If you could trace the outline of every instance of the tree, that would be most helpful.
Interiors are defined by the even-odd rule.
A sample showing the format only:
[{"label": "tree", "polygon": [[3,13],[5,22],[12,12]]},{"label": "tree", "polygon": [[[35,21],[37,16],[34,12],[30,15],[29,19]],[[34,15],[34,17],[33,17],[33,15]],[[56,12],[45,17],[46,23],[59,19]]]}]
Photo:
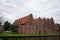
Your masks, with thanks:
[{"label": "tree", "polygon": [[11,22],[10,24],[7,20],[4,24],[4,31],[6,31],[10,30]]},{"label": "tree", "polygon": [[18,26],[17,25],[13,25],[12,23],[11,27],[11,31],[14,33],[18,33]]},{"label": "tree", "polygon": [[59,29],[59,34],[60,32],[60,24],[57,24]]},{"label": "tree", "polygon": [[0,22],[0,26],[2,23],[3,22]]},{"label": "tree", "polygon": [[57,24],[59,29],[60,31],[60,24]]}]

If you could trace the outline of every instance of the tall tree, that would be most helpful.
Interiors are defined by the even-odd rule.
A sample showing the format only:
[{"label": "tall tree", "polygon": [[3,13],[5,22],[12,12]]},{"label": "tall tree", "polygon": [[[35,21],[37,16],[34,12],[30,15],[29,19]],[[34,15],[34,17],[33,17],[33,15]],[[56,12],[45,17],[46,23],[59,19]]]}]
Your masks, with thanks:
[{"label": "tall tree", "polygon": [[60,33],[60,24],[57,24],[59,29],[59,35]]},{"label": "tall tree", "polygon": [[2,23],[3,22],[0,22],[0,26]]},{"label": "tall tree", "polygon": [[6,31],[10,30],[11,22],[10,24],[7,20],[4,24],[4,31]]},{"label": "tall tree", "polygon": [[17,25],[13,25],[12,23],[11,27],[11,31],[14,33],[18,33],[18,26]]}]

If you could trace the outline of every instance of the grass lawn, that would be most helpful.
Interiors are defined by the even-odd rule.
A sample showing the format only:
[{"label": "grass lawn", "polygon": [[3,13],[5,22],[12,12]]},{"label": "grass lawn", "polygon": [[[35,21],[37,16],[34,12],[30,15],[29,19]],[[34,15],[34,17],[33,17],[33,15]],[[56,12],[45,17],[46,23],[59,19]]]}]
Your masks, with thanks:
[{"label": "grass lawn", "polygon": [[7,33],[0,33],[0,36],[60,36],[60,34],[19,34]]}]

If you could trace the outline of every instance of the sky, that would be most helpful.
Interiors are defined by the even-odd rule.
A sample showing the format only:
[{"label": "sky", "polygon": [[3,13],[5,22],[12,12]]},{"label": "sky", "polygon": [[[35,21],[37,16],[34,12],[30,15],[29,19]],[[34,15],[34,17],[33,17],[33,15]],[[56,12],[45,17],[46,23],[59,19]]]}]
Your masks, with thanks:
[{"label": "sky", "polygon": [[49,18],[53,17],[53,18],[55,22],[55,23],[59,23],[60,25],[60,0],[0,0],[0,18],[2,16],[4,20],[4,21],[8,21],[7,20],[12,23],[17,19],[18,19],[30,14],[31,13],[32,13],[34,18],[39,18],[37,17],[45,18],[43,17]]}]

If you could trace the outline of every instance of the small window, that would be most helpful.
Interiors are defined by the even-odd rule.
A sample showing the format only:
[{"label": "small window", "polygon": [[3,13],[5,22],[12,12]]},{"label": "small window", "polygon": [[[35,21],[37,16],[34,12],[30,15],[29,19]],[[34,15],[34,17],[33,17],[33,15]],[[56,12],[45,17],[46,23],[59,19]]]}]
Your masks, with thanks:
[{"label": "small window", "polygon": [[31,26],[32,29],[35,29],[37,27],[35,26]]},{"label": "small window", "polygon": [[39,31],[39,34],[41,34],[41,31]]},{"label": "small window", "polygon": [[59,30],[56,31],[59,32]]},{"label": "small window", "polygon": [[41,23],[44,24],[44,22]]},{"label": "small window", "polygon": [[46,30],[44,30],[44,33],[46,33]]}]

